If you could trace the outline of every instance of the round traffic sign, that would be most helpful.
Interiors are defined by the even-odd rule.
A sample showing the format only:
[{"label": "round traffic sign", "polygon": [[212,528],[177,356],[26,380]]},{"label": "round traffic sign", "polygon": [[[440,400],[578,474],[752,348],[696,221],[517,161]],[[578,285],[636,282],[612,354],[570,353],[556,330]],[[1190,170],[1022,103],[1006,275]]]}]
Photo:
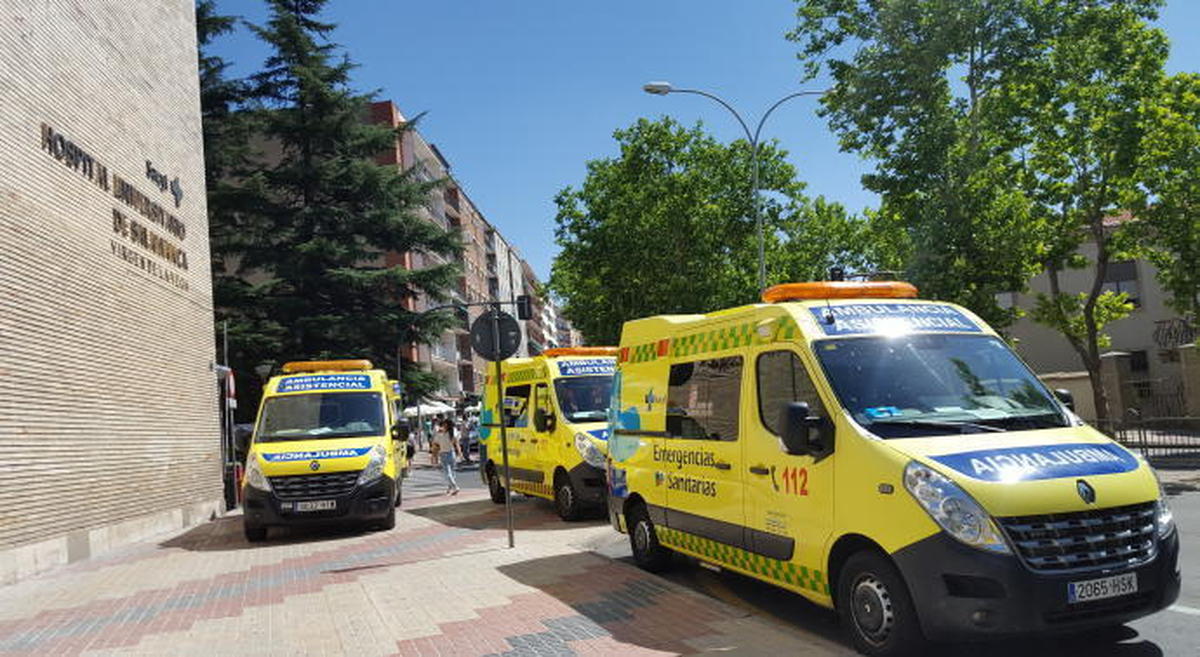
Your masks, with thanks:
[{"label": "round traffic sign", "polygon": [[521,342],[521,331],[516,319],[508,313],[493,309],[480,315],[471,325],[471,341],[474,349],[484,360],[497,361],[506,359],[516,354]]}]

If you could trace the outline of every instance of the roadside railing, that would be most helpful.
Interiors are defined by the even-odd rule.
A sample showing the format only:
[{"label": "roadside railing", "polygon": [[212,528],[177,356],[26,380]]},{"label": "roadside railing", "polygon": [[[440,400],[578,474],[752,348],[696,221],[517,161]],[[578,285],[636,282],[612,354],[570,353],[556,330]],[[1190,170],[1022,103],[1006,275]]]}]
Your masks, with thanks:
[{"label": "roadside railing", "polygon": [[1200,465],[1200,417],[1162,417],[1144,418],[1131,415],[1125,418],[1092,423],[1099,429],[1128,448],[1137,451],[1156,464],[1176,464],[1183,465],[1190,461]]}]

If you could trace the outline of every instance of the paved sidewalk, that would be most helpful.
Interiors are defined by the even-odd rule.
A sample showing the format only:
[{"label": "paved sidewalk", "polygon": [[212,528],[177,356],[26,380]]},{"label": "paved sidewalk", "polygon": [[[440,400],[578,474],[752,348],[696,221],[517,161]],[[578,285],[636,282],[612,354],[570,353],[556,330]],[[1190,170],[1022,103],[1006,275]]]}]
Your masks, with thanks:
[{"label": "paved sidewalk", "polygon": [[477,489],[455,496],[408,497],[394,531],[373,533],[294,532],[274,535],[262,545],[244,542],[239,517],[223,518],[156,544],[144,544],[0,589],[0,655],[406,655],[521,656],[723,654],[849,655],[847,648],[755,616],[618,561],[579,548],[611,531],[603,522],[561,523],[548,503],[520,497],[514,501],[518,548],[507,550],[502,510]]}]

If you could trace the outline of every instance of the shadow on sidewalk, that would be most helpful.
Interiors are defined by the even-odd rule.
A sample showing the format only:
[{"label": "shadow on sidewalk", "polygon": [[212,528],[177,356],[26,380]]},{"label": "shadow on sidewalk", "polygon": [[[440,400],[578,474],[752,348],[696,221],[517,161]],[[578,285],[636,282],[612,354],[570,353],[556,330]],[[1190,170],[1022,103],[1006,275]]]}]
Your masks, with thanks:
[{"label": "shadow on sidewalk", "polygon": [[[565,633],[557,639],[566,642],[583,638],[609,637],[621,642],[649,649],[686,654],[732,650],[744,655],[776,650],[779,637],[762,637],[763,645],[757,647],[754,634],[729,635],[729,621],[750,616],[772,618],[785,638],[807,643],[813,649],[825,648],[829,654],[855,654],[841,630],[837,614],[788,591],[734,573],[710,571],[696,567],[691,559],[681,558],[662,577],[643,572],[625,558],[613,560],[587,551],[504,565],[498,570],[514,580],[550,595],[573,610],[578,615],[541,619],[548,629],[542,636],[559,635],[558,627],[570,627],[574,633]],[[1128,626],[1093,630],[1084,635],[935,646],[924,654],[930,657],[1060,657],[1066,655],[1086,655],[1090,657],[1163,657],[1163,649]],[[763,624],[748,629],[762,633]]]},{"label": "shadow on sidewalk", "polygon": [[[506,526],[505,507],[486,498],[410,509],[406,512],[449,526],[473,530],[503,530]],[[559,518],[551,502],[535,497],[514,496],[511,500],[515,530],[551,531],[576,529],[590,525],[600,524],[601,518],[566,522]]]},{"label": "shadow on sidewalk", "polygon": [[[585,630],[586,638],[610,637],[616,641],[650,650],[687,654],[714,651],[734,651],[740,654],[759,654],[777,650],[781,640],[813,641],[813,635],[830,642],[831,655],[849,650],[839,650],[837,628],[829,619],[832,615],[797,596],[783,592],[795,618],[789,623],[793,628],[777,627],[775,632],[762,633],[766,626],[758,623],[738,625],[730,623],[751,616],[750,612],[726,602],[673,577],[660,577],[643,571],[623,560],[613,560],[590,552],[579,552],[500,566],[499,571],[512,579],[550,595],[573,610],[578,615],[541,620],[554,635],[560,625]],[[563,636],[564,641],[576,640],[576,636]],[[807,632],[807,636],[796,633],[794,629]]]},{"label": "shadow on sidewalk", "polygon": [[366,530],[347,527],[334,524],[297,527],[272,527],[265,542],[251,543],[244,537],[241,515],[223,517],[195,527],[180,535],[159,543],[159,547],[201,552],[223,552],[302,543],[315,543],[337,540],[372,533]]}]

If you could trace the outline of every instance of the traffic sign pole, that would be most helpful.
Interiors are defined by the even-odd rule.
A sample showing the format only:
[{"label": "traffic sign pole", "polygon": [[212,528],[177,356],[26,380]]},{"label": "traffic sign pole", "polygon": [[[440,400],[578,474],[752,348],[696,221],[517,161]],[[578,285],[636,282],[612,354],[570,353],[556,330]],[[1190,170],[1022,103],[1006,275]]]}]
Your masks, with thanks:
[{"label": "traffic sign pole", "polygon": [[[509,549],[514,547],[514,531],[511,504],[512,493],[505,419],[501,359],[494,360],[497,408],[499,418],[504,477],[505,483],[505,504],[508,544]],[[493,338],[493,347],[496,354],[501,351],[500,317],[501,313],[498,305],[491,310],[491,318]]]}]

